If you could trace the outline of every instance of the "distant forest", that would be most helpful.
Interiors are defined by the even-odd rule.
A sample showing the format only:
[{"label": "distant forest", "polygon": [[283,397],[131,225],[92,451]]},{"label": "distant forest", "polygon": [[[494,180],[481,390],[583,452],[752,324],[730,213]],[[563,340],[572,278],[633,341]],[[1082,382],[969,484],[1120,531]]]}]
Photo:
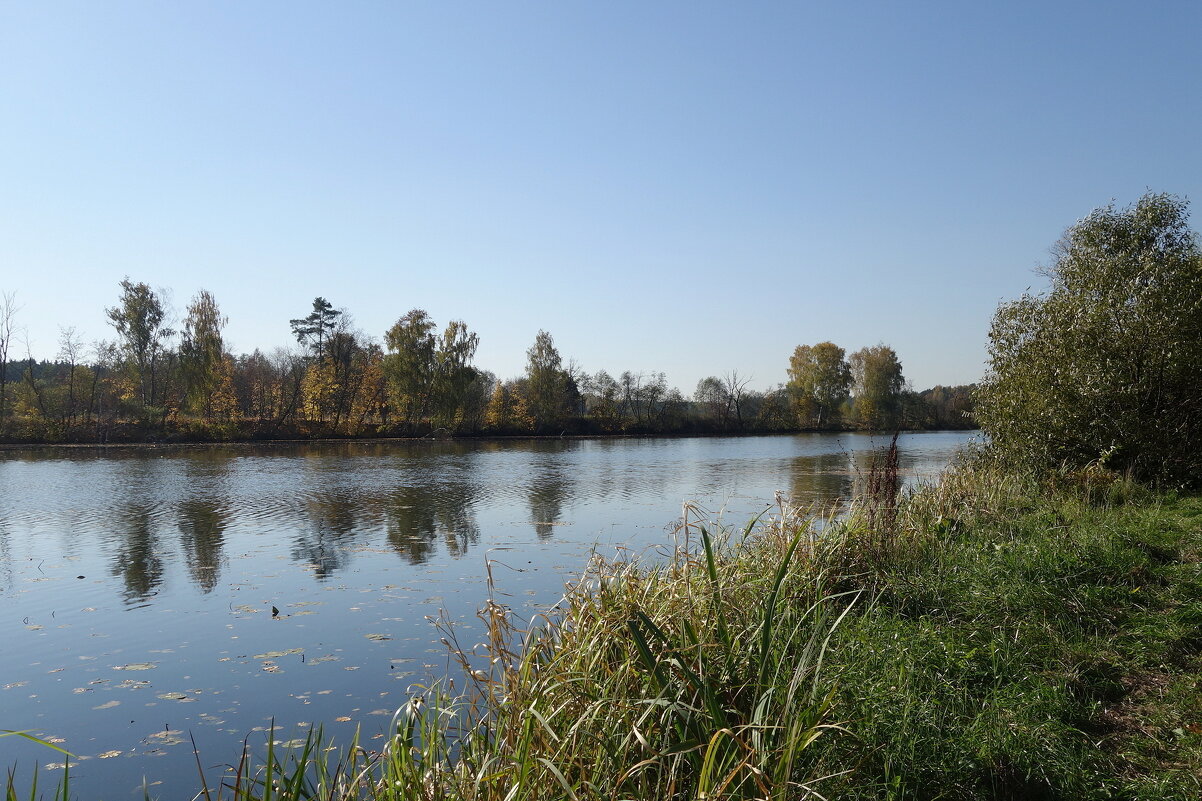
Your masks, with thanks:
[{"label": "distant forest", "polygon": [[663,372],[588,373],[571,360],[565,362],[548,332],[540,331],[528,351],[525,374],[504,380],[472,363],[480,339],[460,320],[440,329],[424,310],[413,309],[384,333],[382,345],[354,328],[349,315],[318,296],[308,314],[289,321],[298,348],[234,355],[226,350],[222,333],[226,321],[213,295],[203,290],[194,297],[178,330],[170,328],[168,308],[148,285],[126,280],[116,305],[105,310],[116,337],[87,347],[73,329],[64,329],[55,361],[13,358],[12,346],[20,312],[13,294],[0,295],[0,441],[42,443],[213,441],[335,437],[426,436],[627,435],[973,428],[973,386],[935,387],[918,393],[908,388],[896,352],[884,344],[847,354],[832,342],[798,346],[788,361],[788,382],[764,392],[748,388],[749,381],[735,370],[702,379],[689,397],[667,384]]}]

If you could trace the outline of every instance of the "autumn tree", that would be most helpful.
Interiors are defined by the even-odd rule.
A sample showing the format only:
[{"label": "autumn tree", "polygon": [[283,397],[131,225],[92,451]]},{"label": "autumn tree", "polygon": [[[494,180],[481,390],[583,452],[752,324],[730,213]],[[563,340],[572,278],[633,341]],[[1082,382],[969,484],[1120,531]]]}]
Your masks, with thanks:
[{"label": "autumn tree", "polygon": [[527,433],[534,431],[535,422],[528,405],[527,378],[496,383],[485,411],[484,420],[487,429],[500,433],[522,432]]},{"label": "autumn tree", "polygon": [[223,383],[229,384],[231,376],[224,361],[226,357],[222,331],[228,320],[222,315],[214,296],[206,290],[200,290],[190,304],[184,321],[179,350],[185,402],[189,410],[206,418],[212,417],[214,410],[214,397]]},{"label": "autumn tree", "polygon": [[895,351],[887,345],[880,344],[873,347],[862,348],[851,355],[849,365],[853,381],[854,406],[856,417],[861,427],[869,429],[893,429],[899,424],[900,402],[905,383],[900,362]]},{"label": "autumn tree", "polygon": [[578,390],[568,374],[563,368],[562,359],[554,344],[552,336],[548,332],[540,330],[533,345],[527,351],[526,387],[529,409],[537,429],[547,426],[556,426],[562,424],[571,412]]},{"label": "autumn tree", "polygon": [[478,335],[470,331],[463,321],[452,321],[447,326],[438,342],[434,357],[431,406],[436,425],[454,428],[461,422],[468,391],[478,372],[471,364],[479,343]]},{"label": "autumn tree", "polygon": [[145,283],[133,283],[127,278],[121,282],[122,293],[119,305],[106,309],[106,314],[117,333],[133,383],[136,399],[144,411],[158,406],[164,398],[164,363],[167,359],[166,344],[175,332],[166,326],[167,313],[159,296]]},{"label": "autumn tree", "polygon": [[428,409],[431,389],[434,379],[437,344],[435,336],[436,324],[423,309],[413,309],[401,317],[385,334],[386,353],[383,367],[391,406],[398,421],[411,430],[425,417]]},{"label": "autumn tree", "polygon": [[329,425],[335,432],[353,419],[358,401],[373,362],[373,347],[354,326],[349,316],[340,312],[333,329],[324,334],[323,353],[315,359],[311,359],[306,369],[303,384],[305,414],[309,420]]},{"label": "autumn tree", "polygon": [[793,403],[798,425],[808,428],[828,428],[838,424],[842,407],[849,397],[852,384],[852,373],[843,349],[826,340],[813,346],[798,345],[790,359],[787,388]]},{"label": "autumn tree", "polygon": [[1149,480],[1178,485],[1199,485],[1202,474],[1202,251],[1196,234],[1188,226],[1188,201],[1171,195],[1148,193],[1127,209],[1108,204],[1069,228],[1053,249],[1053,262],[1045,269],[1051,288],[999,306],[990,331],[990,367],[979,390],[976,416],[993,444],[1008,460],[1045,468],[1083,465],[1098,459]]}]

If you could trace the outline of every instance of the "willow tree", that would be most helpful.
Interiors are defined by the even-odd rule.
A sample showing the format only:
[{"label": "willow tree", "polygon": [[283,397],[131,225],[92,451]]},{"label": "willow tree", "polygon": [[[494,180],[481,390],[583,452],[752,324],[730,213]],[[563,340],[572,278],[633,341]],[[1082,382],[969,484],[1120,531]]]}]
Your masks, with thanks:
[{"label": "willow tree", "polygon": [[215,411],[214,399],[223,385],[231,399],[230,404],[218,404],[223,412],[232,411],[232,376],[227,364],[222,331],[227,322],[212,294],[200,289],[189,306],[183,327],[179,349],[181,374],[183,378],[185,402],[192,412],[210,419]]},{"label": "willow tree", "polygon": [[424,310],[414,308],[404,315],[385,333],[386,353],[383,363],[383,369],[388,389],[388,398],[397,419],[411,429],[424,418],[428,411],[435,368],[435,355],[437,348],[434,322]]},{"label": "willow tree", "polygon": [[470,331],[462,320],[457,320],[449,323],[438,342],[434,355],[431,407],[437,425],[455,428],[461,420],[468,392],[478,373],[471,364],[479,343],[478,335]]},{"label": "willow tree", "polygon": [[384,335],[388,351],[383,360],[383,370],[387,385],[389,402],[399,418],[410,429],[429,417],[437,426],[456,427],[461,420],[468,393],[477,375],[472,363],[480,338],[461,320],[451,321],[440,336],[435,334],[436,324],[424,310],[413,309],[400,318]]},{"label": "willow tree", "polygon": [[976,417],[995,447],[1008,458],[1041,467],[1080,466],[1099,459],[1149,480],[1178,485],[1202,484],[1202,254],[1196,234],[1188,226],[1188,201],[1171,195],[1148,193],[1128,208],[1101,207],[1068,229],[1053,249],[1053,262],[1044,269],[1051,286],[1042,294],[1027,294],[998,308],[990,331],[990,369],[978,391]]}]

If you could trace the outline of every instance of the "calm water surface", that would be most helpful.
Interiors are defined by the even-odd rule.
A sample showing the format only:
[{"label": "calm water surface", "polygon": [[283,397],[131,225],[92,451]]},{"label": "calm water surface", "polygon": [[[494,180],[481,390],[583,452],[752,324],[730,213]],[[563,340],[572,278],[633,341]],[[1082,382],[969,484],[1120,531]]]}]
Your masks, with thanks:
[{"label": "calm water surface", "polygon": [[[394,708],[407,699],[409,687],[448,671],[446,651],[427,618],[445,611],[471,643],[476,610],[486,594],[486,560],[508,604],[528,608],[555,603],[567,578],[583,566],[590,552],[664,545],[685,500],[737,524],[766,509],[779,490],[801,506],[847,497],[881,439],[855,434],[686,439],[377,443],[0,452],[0,728],[29,730],[72,751],[72,787],[81,798],[141,799],[144,776],[153,798],[189,798],[199,784],[189,737],[195,737],[206,767],[233,762],[247,733],[276,724],[276,739],[287,742],[315,722],[343,743],[360,726],[364,739],[380,738]],[[902,435],[899,444],[908,480],[935,475],[972,435],[958,432]],[[33,762],[61,763],[60,755],[9,736],[0,740],[0,765],[28,774]]]}]

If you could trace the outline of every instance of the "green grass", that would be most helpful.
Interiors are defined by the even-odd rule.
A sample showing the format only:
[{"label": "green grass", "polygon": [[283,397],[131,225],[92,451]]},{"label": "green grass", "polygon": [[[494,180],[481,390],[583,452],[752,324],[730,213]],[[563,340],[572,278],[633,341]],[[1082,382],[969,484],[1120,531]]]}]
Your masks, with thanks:
[{"label": "green grass", "polygon": [[466,692],[439,683],[398,711],[392,725],[397,734],[379,754],[349,742],[331,759],[319,728],[300,749],[247,753],[225,776],[197,781],[201,798],[215,799],[598,799],[1194,799],[1202,795],[1202,499],[1153,494],[1098,468],[1041,480],[997,470],[978,458],[896,505],[887,463],[853,514],[814,529],[787,513],[732,531],[685,520],[672,553],[631,561],[594,560],[557,609],[526,626],[495,600],[481,610],[488,634],[482,650],[470,652],[447,637],[468,682]]}]

